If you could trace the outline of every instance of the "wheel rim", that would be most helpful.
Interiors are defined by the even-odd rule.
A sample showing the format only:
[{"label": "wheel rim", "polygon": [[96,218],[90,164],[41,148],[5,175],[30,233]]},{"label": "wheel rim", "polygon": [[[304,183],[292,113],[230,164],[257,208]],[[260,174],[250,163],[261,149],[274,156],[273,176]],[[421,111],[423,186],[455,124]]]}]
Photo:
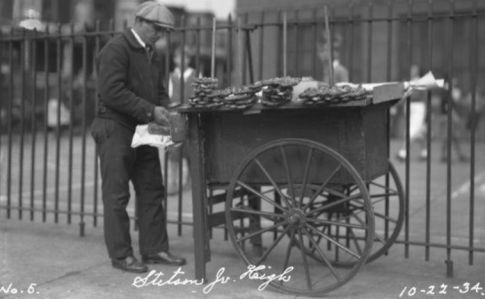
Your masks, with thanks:
[{"label": "wheel rim", "polygon": [[[362,267],[371,251],[374,235],[374,221],[368,193],[365,185],[357,172],[347,160],[333,150],[323,145],[312,141],[297,139],[286,139],[267,144],[250,153],[239,165],[230,182],[226,202],[226,225],[233,244],[238,254],[247,265],[260,266],[259,274],[268,276],[272,274],[279,278],[268,283],[273,287],[281,291],[300,295],[317,296],[333,290],[348,282]],[[342,177],[350,181],[349,186],[356,186],[366,222],[355,224],[344,219],[336,222],[327,217],[335,210],[347,209],[353,199],[344,193],[345,186],[336,182]],[[333,236],[324,227],[333,226],[363,231],[365,236],[362,247],[355,251]],[[348,261],[352,266],[346,268],[335,267],[332,256],[339,253],[340,259]],[[241,198],[232,198],[237,189],[243,189],[248,195]],[[320,177],[322,167],[328,168]],[[315,256],[319,257],[321,262],[315,263]],[[301,160],[305,163],[293,163],[294,160]],[[324,244],[317,239],[326,240]],[[327,194],[326,198],[318,194]],[[304,247],[300,244],[311,244]]]}]

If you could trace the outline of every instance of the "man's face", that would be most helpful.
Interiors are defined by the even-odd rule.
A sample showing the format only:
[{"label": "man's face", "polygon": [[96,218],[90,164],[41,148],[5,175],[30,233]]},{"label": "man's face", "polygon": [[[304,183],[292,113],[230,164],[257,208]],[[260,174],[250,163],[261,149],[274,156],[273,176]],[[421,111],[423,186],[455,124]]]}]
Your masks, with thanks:
[{"label": "man's face", "polygon": [[157,26],[153,24],[149,24],[151,25],[152,32],[149,38],[149,42],[150,44],[154,44],[155,42],[164,37],[165,37],[166,33],[166,29],[162,28],[164,27]]},{"label": "man's face", "polygon": [[144,23],[140,26],[142,38],[145,42],[151,45],[153,45],[160,39],[166,36],[166,29],[162,27],[158,26],[153,23],[149,22],[142,22]]}]

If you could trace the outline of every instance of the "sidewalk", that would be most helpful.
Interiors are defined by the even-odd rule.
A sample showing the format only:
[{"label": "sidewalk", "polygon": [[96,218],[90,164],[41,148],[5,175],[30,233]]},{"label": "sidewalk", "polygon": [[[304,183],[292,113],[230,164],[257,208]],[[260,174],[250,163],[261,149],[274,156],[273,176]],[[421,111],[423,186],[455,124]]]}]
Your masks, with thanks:
[{"label": "sidewalk", "polygon": [[[147,276],[121,272],[112,268],[106,252],[101,228],[95,228],[88,226],[85,237],[79,237],[77,225],[41,223],[32,224],[29,220],[8,220],[2,215],[0,222],[0,289],[0,298],[40,298],[44,299],[67,298],[250,298],[305,298],[292,295],[282,294],[268,288],[262,291],[257,290],[261,282],[238,278],[246,269],[229,241],[222,240],[222,236],[211,241],[212,260],[207,266],[208,279],[213,279],[218,271],[225,270],[224,275],[231,277],[231,281],[225,284],[216,284],[207,294],[203,291],[206,285],[175,285],[136,287],[132,286],[135,278]],[[425,298],[485,298],[485,290],[483,295],[471,290],[463,294],[452,288],[459,285],[464,291],[464,283],[470,283],[470,289],[478,283],[485,289],[485,255],[476,253],[474,266],[468,266],[465,254],[453,250],[454,270],[455,278],[446,278],[445,249],[432,249],[432,261],[426,263],[422,260],[424,248],[411,246],[409,259],[404,258],[404,245],[398,244],[392,248],[389,256],[385,256],[366,266],[347,284],[325,296],[329,298],[397,298],[406,286],[407,288],[402,297]],[[182,237],[176,237],[176,227],[170,224],[171,250],[188,258],[188,264],[181,268],[182,273],[178,276],[182,279],[194,280],[194,266],[193,247],[191,227],[185,227]],[[150,269],[163,272],[164,281],[174,274],[177,268],[155,265]],[[133,245],[137,256],[137,234],[133,233]],[[409,290],[411,295],[414,287],[418,290],[414,296],[406,295]],[[435,295],[426,295],[425,292],[432,291],[433,285]],[[446,294],[437,294],[446,288]],[[14,288],[18,290],[18,294],[13,294]]]}]

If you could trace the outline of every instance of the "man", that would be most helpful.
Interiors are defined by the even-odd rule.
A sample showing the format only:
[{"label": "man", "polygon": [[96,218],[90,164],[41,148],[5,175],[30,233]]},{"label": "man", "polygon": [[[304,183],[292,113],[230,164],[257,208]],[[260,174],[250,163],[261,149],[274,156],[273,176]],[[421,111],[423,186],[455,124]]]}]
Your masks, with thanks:
[{"label": "man", "polygon": [[[143,2],[136,10],[134,26],[111,40],[100,52],[97,57],[99,112],[92,125],[92,134],[98,146],[101,170],[104,211],[104,236],[113,267],[130,272],[141,273],[149,271],[146,264],[159,263],[171,265],[185,265],[185,259],[170,254],[164,211],[161,203],[165,190],[163,184],[160,164],[157,148],[145,146],[130,148],[136,125],[154,122],[168,130],[168,112],[165,108],[171,103],[163,85],[162,70],[152,47],[158,39],[163,38],[168,30],[173,30],[174,23],[172,15],[166,7],[153,1]],[[139,244],[142,263],[133,256],[129,229],[130,221],[126,209],[130,196],[129,190],[129,180],[133,183],[136,194],[139,229]]]}]

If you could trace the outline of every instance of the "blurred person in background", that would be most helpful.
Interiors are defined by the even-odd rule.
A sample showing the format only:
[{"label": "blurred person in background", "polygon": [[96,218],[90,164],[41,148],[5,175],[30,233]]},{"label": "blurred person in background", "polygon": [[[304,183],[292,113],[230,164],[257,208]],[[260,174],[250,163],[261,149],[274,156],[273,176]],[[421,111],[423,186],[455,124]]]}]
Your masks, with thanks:
[{"label": "blurred person in background", "polygon": [[[170,11],[163,5],[153,1],[146,1],[136,8],[134,26],[123,33],[112,38],[99,53],[96,60],[99,109],[91,128],[91,133],[97,145],[101,168],[104,223],[104,234],[109,256],[113,267],[127,272],[142,273],[148,271],[147,264],[185,265],[186,259],[170,254],[165,214],[162,204],[165,193],[158,151],[156,147],[144,146],[132,148],[131,144],[136,126],[141,124],[156,123],[169,135],[168,112],[166,108],[171,103],[163,83],[163,72],[153,45],[159,40],[165,37],[166,32],[174,29],[174,19]],[[129,181],[132,181],[135,190],[139,236],[139,246],[142,262],[135,258],[131,243],[130,230],[130,219],[126,209],[130,198]]]},{"label": "blurred person in background", "polygon": [[330,64],[329,59],[330,49],[327,43],[317,44],[318,55],[323,65],[323,82],[329,83],[330,71],[330,65],[333,67],[333,75],[334,83],[349,82],[349,73],[346,67],[341,64],[340,57],[340,43],[336,42],[333,49],[332,58],[332,63]]},{"label": "blurred person in background", "polygon": [[[410,119],[409,130],[410,140],[409,138],[410,148],[414,143],[418,143],[420,146],[420,151],[419,158],[423,160],[427,159],[428,154],[427,152],[425,139],[427,127],[426,122],[426,100],[427,92],[422,90],[414,90],[409,98],[410,102]],[[410,81],[412,82],[417,80],[422,76],[419,66],[415,65],[411,65],[410,70]],[[403,147],[398,151],[396,156],[398,160],[403,161],[407,158],[406,145],[406,141],[404,141]]]}]

